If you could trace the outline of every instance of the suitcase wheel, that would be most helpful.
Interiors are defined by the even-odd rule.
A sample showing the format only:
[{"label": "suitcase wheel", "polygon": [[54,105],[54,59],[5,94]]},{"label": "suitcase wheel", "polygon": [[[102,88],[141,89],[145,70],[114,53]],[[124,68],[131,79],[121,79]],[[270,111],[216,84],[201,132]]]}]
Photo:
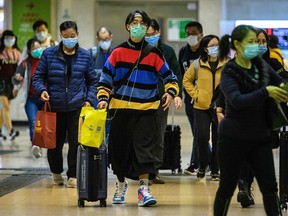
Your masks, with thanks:
[{"label": "suitcase wheel", "polygon": [[78,207],[85,207],[85,203],[83,199],[78,199]]},{"label": "suitcase wheel", "polygon": [[100,207],[106,207],[107,205],[106,204],[106,200],[101,199],[100,202]]},{"label": "suitcase wheel", "polygon": [[287,211],[287,203],[283,203],[280,205],[282,210]]},{"label": "suitcase wheel", "polygon": [[180,167],[178,170],[178,174],[181,174],[182,173],[182,169]]}]

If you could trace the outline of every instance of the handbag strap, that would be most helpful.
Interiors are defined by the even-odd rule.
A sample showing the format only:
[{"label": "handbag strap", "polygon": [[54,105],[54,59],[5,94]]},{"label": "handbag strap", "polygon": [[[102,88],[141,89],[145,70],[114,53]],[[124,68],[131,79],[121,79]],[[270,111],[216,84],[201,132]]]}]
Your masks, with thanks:
[{"label": "handbag strap", "polygon": [[126,82],[135,68],[140,63],[144,57],[148,55],[150,51],[155,47],[149,44],[146,44],[146,45],[141,52],[140,56],[135,62],[132,67],[131,66],[128,72],[127,72],[123,78],[119,83],[118,86],[114,88],[114,92],[116,93],[121,86]]},{"label": "handbag strap", "polygon": [[[49,101],[45,101],[44,103],[43,110],[46,112],[47,111],[51,112],[51,108],[50,103]],[[48,110],[47,108],[48,106]]]}]

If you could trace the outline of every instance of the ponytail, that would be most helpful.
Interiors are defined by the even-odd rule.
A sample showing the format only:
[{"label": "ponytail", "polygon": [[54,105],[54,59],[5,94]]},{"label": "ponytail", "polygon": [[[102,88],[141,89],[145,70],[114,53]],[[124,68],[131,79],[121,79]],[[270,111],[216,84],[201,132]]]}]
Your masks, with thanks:
[{"label": "ponytail", "polygon": [[227,34],[221,37],[223,38],[220,39],[219,48],[219,59],[222,60],[226,59],[230,52],[230,47],[233,48],[233,45],[230,46],[230,40],[231,36]]}]

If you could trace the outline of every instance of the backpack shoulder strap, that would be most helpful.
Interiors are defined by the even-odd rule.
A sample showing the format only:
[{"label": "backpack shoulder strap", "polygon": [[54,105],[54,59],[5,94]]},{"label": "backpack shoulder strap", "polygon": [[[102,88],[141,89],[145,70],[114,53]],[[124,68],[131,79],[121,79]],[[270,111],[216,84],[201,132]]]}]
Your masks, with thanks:
[{"label": "backpack shoulder strap", "polygon": [[198,75],[199,62],[199,58],[195,59],[193,63],[194,67],[195,76],[194,77],[194,84],[196,84],[197,83]]},{"label": "backpack shoulder strap", "polygon": [[27,60],[26,59],[21,62],[21,63],[24,70],[26,70],[27,64]]},{"label": "backpack shoulder strap", "polygon": [[97,48],[97,46],[95,46],[91,48],[91,53],[94,60],[95,60],[97,56],[97,51],[98,53]]}]

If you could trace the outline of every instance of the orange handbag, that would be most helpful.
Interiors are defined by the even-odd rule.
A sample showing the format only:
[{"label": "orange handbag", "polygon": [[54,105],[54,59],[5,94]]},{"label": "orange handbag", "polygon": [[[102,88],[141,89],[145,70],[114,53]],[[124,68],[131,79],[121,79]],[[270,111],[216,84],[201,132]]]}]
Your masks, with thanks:
[{"label": "orange handbag", "polygon": [[[34,134],[32,144],[38,146],[42,148],[52,149],[56,148],[56,113],[51,111],[50,104],[47,100],[44,104],[43,110],[38,110],[36,118],[34,128]],[[47,108],[48,106],[49,110]]]}]

